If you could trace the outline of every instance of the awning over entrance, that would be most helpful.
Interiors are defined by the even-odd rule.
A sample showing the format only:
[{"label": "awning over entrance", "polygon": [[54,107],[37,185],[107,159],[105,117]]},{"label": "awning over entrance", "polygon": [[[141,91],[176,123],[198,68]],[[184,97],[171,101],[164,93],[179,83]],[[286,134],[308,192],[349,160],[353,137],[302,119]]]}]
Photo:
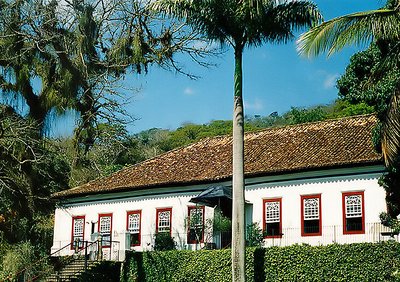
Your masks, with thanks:
[{"label": "awning over entrance", "polygon": [[219,206],[221,202],[221,200],[232,200],[232,188],[221,185],[217,185],[219,186],[212,186],[208,188],[197,196],[191,199],[190,202],[198,204],[200,204],[212,207]]}]

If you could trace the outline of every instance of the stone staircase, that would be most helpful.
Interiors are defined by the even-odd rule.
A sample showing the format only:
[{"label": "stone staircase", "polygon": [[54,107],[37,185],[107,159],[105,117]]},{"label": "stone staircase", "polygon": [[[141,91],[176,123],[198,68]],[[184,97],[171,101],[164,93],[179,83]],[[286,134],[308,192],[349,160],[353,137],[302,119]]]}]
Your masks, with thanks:
[{"label": "stone staircase", "polygon": [[[42,280],[44,281],[55,282],[67,282],[74,281],[74,279],[78,278],[85,270],[85,260],[82,258],[74,260],[73,261],[66,265],[61,269],[58,271],[53,273],[44,279]],[[88,260],[87,263],[87,268],[88,270],[100,262],[97,261],[92,261]]]}]

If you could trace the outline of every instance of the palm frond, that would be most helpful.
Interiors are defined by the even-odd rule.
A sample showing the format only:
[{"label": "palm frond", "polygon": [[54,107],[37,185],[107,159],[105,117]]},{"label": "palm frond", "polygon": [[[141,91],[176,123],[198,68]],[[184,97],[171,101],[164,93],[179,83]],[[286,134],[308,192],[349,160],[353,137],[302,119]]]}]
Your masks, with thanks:
[{"label": "palm frond", "polygon": [[386,165],[387,166],[393,166],[399,161],[400,149],[400,82],[399,82],[395,91],[391,98],[391,101],[384,120],[382,124],[382,139],[381,141],[382,151]]},{"label": "palm frond", "polygon": [[158,1],[151,2],[150,5],[150,9],[151,9],[165,15],[180,19],[184,19],[188,18],[189,13],[190,15],[192,1],[190,0],[156,0]]},{"label": "palm frond", "polygon": [[315,56],[323,52],[328,52],[328,56],[340,50],[347,45],[355,44],[360,45],[368,42],[374,38],[391,39],[400,38],[400,14],[398,10],[385,9],[380,10],[375,10],[364,12],[360,12],[336,18],[325,22],[305,33],[301,35],[297,43],[297,49],[299,53],[308,57]]},{"label": "palm frond", "polygon": [[207,35],[209,39],[218,41],[222,43],[230,42],[229,38],[234,34],[234,30],[237,26],[236,10],[234,8],[235,0],[225,0],[221,1],[215,0],[158,0],[150,4],[151,9],[164,15],[183,21],[190,26],[200,32]]},{"label": "palm frond", "polygon": [[303,28],[309,28],[317,25],[322,21],[322,17],[316,5],[307,1],[295,1],[291,2],[281,1],[281,3],[265,11],[258,24],[261,26],[260,34],[264,37],[264,41],[277,42],[285,42],[293,37],[293,32]]}]

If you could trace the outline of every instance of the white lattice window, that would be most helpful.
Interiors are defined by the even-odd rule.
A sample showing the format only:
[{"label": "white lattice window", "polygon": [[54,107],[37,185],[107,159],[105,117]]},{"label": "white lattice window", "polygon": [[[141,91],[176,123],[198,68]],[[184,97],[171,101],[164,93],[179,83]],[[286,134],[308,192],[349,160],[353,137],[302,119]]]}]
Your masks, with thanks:
[{"label": "white lattice window", "polygon": [[269,200],[264,200],[264,235],[267,239],[269,237],[271,238],[280,237],[282,236],[281,227],[281,199],[267,199]]},{"label": "white lattice window", "polygon": [[305,198],[303,201],[304,208],[303,210],[304,212],[303,217],[304,215],[304,220],[312,220],[319,219],[319,198]]},{"label": "white lattice window", "polygon": [[100,215],[99,218],[99,232],[102,236],[102,246],[105,247],[109,247],[111,244],[112,220],[112,215]]},{"label": "white lattice window", "polygon": [[100,217],[100,232],[101,234],[105,234],[110,233],[111,229],[111,216],[104,216]]},{"label": "white lattice window", "polygon": [[77,243],[79,247],[83,247],[84,234],[85,220],[84,216],[79,216],[77,217],[73,217],[73,230],[72,235],[72,247],[76,247],[75,246]]},{"label": "white lattice window", "polygon": [[128,231],[131,233],[139,233],[140,231],[140,214],[138,213],[131,213],[133,214],[129,214],[128,219]]},{"label": "white lattice window", "polygon": [[363,200],[364,192],[348,192],[343,194],[343,203],[344,211],[343,209],[344,217],[344,223],[343,221],[344,229],[343,227],[344,234],[364,234],[364,217],[363,204]]},{"label": "white lattice window", "polygon": [[141,211],[131,211],[127,213],[128,216],[127,229],[130,234],[130,243],[131,247],[138,246],[140,246],[141,238],[140,232],[141,218]]},{"label": "white lattice window", "polygon": [[78,218],[74,220],[74,237],[83,237],[84,227],[84,219],[82,218]]},{"label": "white lattice window", "polygon": [[163,210],[158,210],[157,219],[158,222],[157,229],[158,232],[170,232],[171,228],[171,217],[172,209],[167,209]]},{"label": "white lattice window", "polygon": [[280,202],[276,201],[267,201],[269,202],[265,202],[265,219],[266,223],[269,223],[280,222]]},{"label": "white lattice window", "polygon": [[321,195],[307,195],[301,196],[302,212],[302,236],[318,236],[322,234],[321,225]]},{"label": "white lattice window", "polygon": [[347,195],[349,196],[345,196],[345,204],[346,216],[347,218],[360,217],[362,216],[362,196],[360,195]]}]

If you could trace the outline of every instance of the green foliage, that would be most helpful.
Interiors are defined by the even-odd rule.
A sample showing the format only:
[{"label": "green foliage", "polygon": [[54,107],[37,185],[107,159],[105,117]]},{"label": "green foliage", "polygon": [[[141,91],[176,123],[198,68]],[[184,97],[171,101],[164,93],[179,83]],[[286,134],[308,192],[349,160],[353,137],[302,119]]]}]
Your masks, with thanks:
[{"label": "green foliage", "polygon": [[[400,244],[395,242],[384,242],[382,243],[362,243],[343,245],[334,244],[326,246],[295,245],[286,247],[274,247],[263,249],[249,247],[246,251],[246,281],[377,281],[399,281],[400,259]],[[137,253],[128,255],[127,260],[121,275],[121,282],[135,281],[231,281],[231,250],[203,250],[199,251],[178,251]]]},{"label": "green foliage", "polygon": [[292,107],[292,109],[286,114],[288,119],[290,120],[290,124],[297,124],[310,122],[321,121],[326,119],[327,118],[327,114],[323,111],[323,107],[322,106],[318,106],[313,108],[307,109],[296,108]]},{"label": "green foliage", "polygon": [[44,252],[39,249],[28,242],[26,242],[15,245],[7,251],[2,259],[0,271],[0,280],[4,281],[10,279],[10,281],[28,281],[37,276],[39,276],[45,273],[48,273],[51,268],[46,258],[47,258]]},{"label": "green foliage", "polygon": [[398,277],[395,276],[400,266],[400,257],[398,252],[400,244],[388,242],[379,244],[365,243],[344,245],[332,244],[334,245],[313,247],[305,245],[297,245],[282,248],[274,247],[266,249],[264,266],[265,272],[265,281],[283,280],[284,281],[388,281],[397,281]]},{"label": "green foliage", "polygon": [[173,237],[172,238],[169,232],[159,232],[154,235],[154,250],[157,251],[162,251],[173,250],[176,248],[176,244]]},{"label": "green foliage", "polygon": [[261,247],[264,239],[263,232],[258,223],[253,223],[248,225],[247,224],[246,233],[246,246],[251,247]]},{"label": "green foliage", "polygon": [[212,224],[213,228],[213,231],[218,232],[223,232],[231,230],[232,226],[232,222],[230,218],[224,215],[220,209],[216,208],[215,210],[214,208],[214,215]]},{"label": "green foliage", "polygon": [[326,109],[328,119],[329,118],[339,118],[358,115],[362,115],[374,113],[375,111],[374,107],[368,105],[364,102],[360,102],[358,103],[352,104],[348,101],[343,99],[338,99],[332,105],[328,105]]},{"label": "green foliage", "polygon": [[92,267],[77,278],[71,280],[74,282],[97,281],[108,282],[112,282],[119,281],[120,277],[121,262],[106,261],[102,261],[93,267]]},{"label": "green foliage", "polygon": [[357,53],[350,58],[350,63],[346,68],[345,73],[338,79],[337,84],[339,91],[339,96],[353,104],[363,102],[374,108],[374,109],[378,114],[378,116],[383,116],[389,104],[392,95],[396,86],[400,72],[397,68],[393,68],[381,75],[381,76],[378,80],[373,78],[382,61],[385,56],[377,44],[372,44],[367,50]]},{"label": "green foliage", "polygon": [[51,241],[51,229],[47,226],[53,222],[47,215],[53,213],[54,205],[49,199],[51,193],[67,188],[68,182],[69,166],[61,155],[45,140],[39,138],[35,124],[21,117],[8,107],[0,107],[0,165],[1,169],[0,180],[0,192],[2,200],[0,204],[0,230],[4,239],[11,243],[29,240],[36,245],[43,244],[47,248]]},{"label": "green foliage", "polygon": [[388,215],[392,218],[396,218],[400,213],[400,193],[399,189],[400,185],[400,171],[398,168],[390,167],[387,169],[387,173],[383,174],[380,178],[378,183],[385,189],[386,195],[387,211]]},{"label": "green foliage", "polygon": [[[174,281],[191,281],[195,282],[206,281],[231,281],[231,250],[215,250],[211,251],[207,250],[193,251],[178,251],[159,252],[146,252],[133,256],[129,256],[123,270],[124,275],[122,281]],[[252,281],[254,271],[252,267],[253,255],[251,250],[246,253],[246,271],[247,281]],[[134,266],[136,270],[140,269],[140,271],[132,272],[129,266]]]}]

